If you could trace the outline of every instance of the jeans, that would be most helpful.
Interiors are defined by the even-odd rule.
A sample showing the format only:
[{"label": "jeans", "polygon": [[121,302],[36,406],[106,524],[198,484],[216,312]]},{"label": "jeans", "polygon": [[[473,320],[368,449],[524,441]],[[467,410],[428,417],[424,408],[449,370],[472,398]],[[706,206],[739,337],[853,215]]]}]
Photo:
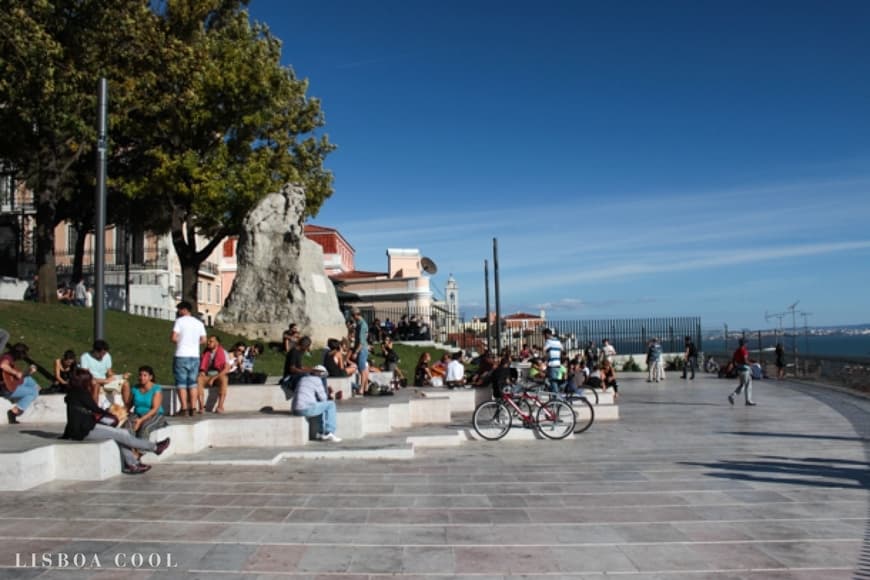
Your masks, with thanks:
[{"label": "jeans", "polygon": [[682,378],[686,378],[689,370],[691,370],[691,379],[695,379],[695,370],[697,366],[697,356],[691,356],[687,358],[686,363],[683,369]]},{"label": "jeans", "polygon": [[132,467],[138,465],[138,461],[131,449],[138,449],[148,451],[154,451],[156,448],[156,444],[150,440],[137,438],[127,430],[97,423],[84,439],[94,441],[109,440],[113,440],[118,444],[122,457],[122,461],[126,467]]},{"label": "jeans", "polygon": [[745,388],[745,401],[749,404],[752,400],[752,381],[751,370],[748,365],[743,365],[738,368],[737,372],[739,380],[738,386],[734,392],[734,395],[739,395],[741,391]]},{"label": "jeans", "polygon": [[175,357],[173,361],[173,371],[177,388],[196,388],[198,380],[199,360],[197,357]]},{"label": "jeans", "polygon": [[31,403],[38,397],[39,390],[39,386],[31,376],[25,376],[23,381],[8,398],[22,411],[28,408]]},{"label": "jeans", "polygon": [[559,367],[548,367],[547,372],[547,384],[549,391],[554,392],[559,392],[560,382],[560,376],[561,372]]},{"label": "jeans", "polygon": [[331,400],[327,400],[315,403],[304,409],[292,411],[294,415],[306,417],[310,417],[322,415],[322,422],[323,434],[330,433],[335,433],[337,427],[336,422],[336,418],[337,412],[335,402]]}]

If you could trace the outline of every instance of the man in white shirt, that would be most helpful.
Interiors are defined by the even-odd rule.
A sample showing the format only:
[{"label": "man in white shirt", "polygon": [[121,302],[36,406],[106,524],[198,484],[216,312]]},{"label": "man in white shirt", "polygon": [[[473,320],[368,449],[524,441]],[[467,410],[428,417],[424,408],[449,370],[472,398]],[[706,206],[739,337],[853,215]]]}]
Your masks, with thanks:
[{"label": "man in white shirt", "polygon": [[109,344],[104,340],[95,340],[91,352],[84,353],[80,358],[80,368],[88,370],[92,376],[92,395],[96,403],[102,408],[107,408],[114,400],[115,393],[129,390],[129,386],[126,382],[127,376],[116,376],[113,371],[112,364],[112,358],[109,352]]},{"label": "man in white shirt", "polygon": [[603,345],[601,350],[603,358],[612,362],[612,358],[617,354],[615,349],[612,345],[609,340],[605,338],[603,341]]},{"label": "man in white shirt", "polygon": [[458,351],[453,354],[450,362],[448,363],[446,371],[445,382],[446,386],[450,389],[464,385],[469,389],[471,385],[465,385],[465,369],[461,361],[462,351]]},{"label": "man in white shirt", "polygon": [[171,335],[171,340],[176,346],[173,368],[180,407],[175,415],[184,415],[193,416],[195,403],[198,399],[198,380],[200,356],[200,346],[206,343],[206,330],[204,324],[191,314],[193,305],[186,301],[182,301],[177,306],[177,317]]},{"label": "man in white shirt", "polygon": [[543,328],[543,336],[545,340],[544,348],[547,364],[547,381],[549,389],[554,392],[558,391],[559,383],[561,379],[561,358],[563,350],[563,346],[559,340],[554,334],[552,329],[548,328]]}]

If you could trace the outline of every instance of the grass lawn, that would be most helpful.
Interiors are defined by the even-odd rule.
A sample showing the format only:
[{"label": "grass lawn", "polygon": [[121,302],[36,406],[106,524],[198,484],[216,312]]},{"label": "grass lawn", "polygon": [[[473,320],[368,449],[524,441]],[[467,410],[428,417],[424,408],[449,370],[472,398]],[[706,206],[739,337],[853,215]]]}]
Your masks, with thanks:
[{"label": "grass lawn", "polygon": [[[79,356],[90,349],[93,341],[94,310],[57,304],[51,305],[19,301],[0,301],[0,326],[10,333],[9,343],[23,342],[29,346],[31,359],[50,376],[39,375],[35,377],[41,386],[49,386],[55,359],[60,357],[66,349],[73,350]],[[140,365],[151,365],[155,370],[158,383],[173,384],[172,361],[175,346],[169,341],[173,322],[107,310],[104,319],[105,339],[109,344],[115,372],[130,372],[133,376]],[[396,350],[400,357],[400,367],[409,381],[413,381],[413,371],[420,354],[425,350],[431,352],[433,362],[440,357],[443,351],[400,344],[396,344]],[[255,370],[271,375],[281,375],[285,355],[266,347],[266,352],[258,358]],[[208,334],[216,334],[225,348],[230,348],[236,341],[253,342],[244,337],[221,332],[210,328]],[[375,346],[369,360],[377,366],[383,363],[379,347]],[[322,361],[322,350],[317,349],[309,355],[312,366]]]}]

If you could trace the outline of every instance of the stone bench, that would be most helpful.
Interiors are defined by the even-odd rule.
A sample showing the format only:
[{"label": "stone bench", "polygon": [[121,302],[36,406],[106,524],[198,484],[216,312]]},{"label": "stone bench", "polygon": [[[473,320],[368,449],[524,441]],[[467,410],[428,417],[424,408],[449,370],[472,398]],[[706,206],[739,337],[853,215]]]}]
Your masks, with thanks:
[{"label": "stone bench", "polygon": [[[81,442],[58,440],[63,428],[56,421],[42,425],[0,427],[0,489],[23,490],[57,479],[88,481],[103,480],[121,473],[120,455],[115,441]],[[168,426],[154,431],[150,437],[154,442],[170,436],[173,442],[163,455],[146,454],[145,463],[157,463],[177,455],[193,454],[208,448],[254,447],[273,448],[301,447],[309,444],[309,427],[306,418],[292,415],[288,410],[283,412],[211,415],[206,418],[170,418]],[[446,424],[451,421],[450,400],[445,397],[413,397],[410,392],[405,396],[366,399],[370,404],[338,410],[338,433],[342,438],[359,439],[369,434],[384,433],[417,425]],[[61,400],[63,396],[51,395]]]},{"label": "stone bench", "polygon": [[[276,379],[274,383],[229,385],[225,407],[228,412],[246,412],[259,411],[265,408],[282,410],[289,409],[289,401],[285,399],[284,393],[278,385]],[[21,418],[22,424],[31,423],[66,423],[66,407],[63,394],[50,394],[39,396]],[[169,417],[179,409],[175,386],[163,386],[163,410]],[[328,378],[328,384],[337,393],[342,391],[342,400],[349,400],[352,396],[351,388],[352,378]],[[208,388],[205,395],[206,409],[214,409],[218,399],[218,389],[214,387]],[[9,400],[0,398],[0,413],[4,414],[13,406]]]}]

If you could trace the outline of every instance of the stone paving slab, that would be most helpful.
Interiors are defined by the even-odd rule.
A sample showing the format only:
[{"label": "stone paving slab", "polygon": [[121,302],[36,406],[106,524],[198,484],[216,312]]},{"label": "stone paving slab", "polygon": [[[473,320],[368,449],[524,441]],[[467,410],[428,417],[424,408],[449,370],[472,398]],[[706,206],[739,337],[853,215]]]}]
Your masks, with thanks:
[{"label": "stone paving slab", "polygon": [[[807,385],[763,381],[755,384],[757,407],[729,406],[725,398],[734,383],[705,377],[692,382],[675,379],[652,385],[631,378],[621,381],[621,421],[600,423],[569,441],[466,441],[459,447],[415,449],[413,458],[399,460],[373,459],[284,460],[270,466],[234,466],[161,463],[144,476],[119,477],[85,485],[56,481],[25,492],[5,492],[0,501],[0,578],[18,578],[360,578],[532,578],[825,579],[870,578],[870,527],[868,521],[870,401]],[[30,554],[80,553],[99,560],[100,567],[76,570],[30,566]],[[407,432],[339,444],[350,450],[405,445]],[[133,553],[153,558],[140,568],[122,567]],[[211,450],[200,455],[226,453],[256,458],[251,450]],[[408,430],[424,436],[441,431],[428,427]]]}]

